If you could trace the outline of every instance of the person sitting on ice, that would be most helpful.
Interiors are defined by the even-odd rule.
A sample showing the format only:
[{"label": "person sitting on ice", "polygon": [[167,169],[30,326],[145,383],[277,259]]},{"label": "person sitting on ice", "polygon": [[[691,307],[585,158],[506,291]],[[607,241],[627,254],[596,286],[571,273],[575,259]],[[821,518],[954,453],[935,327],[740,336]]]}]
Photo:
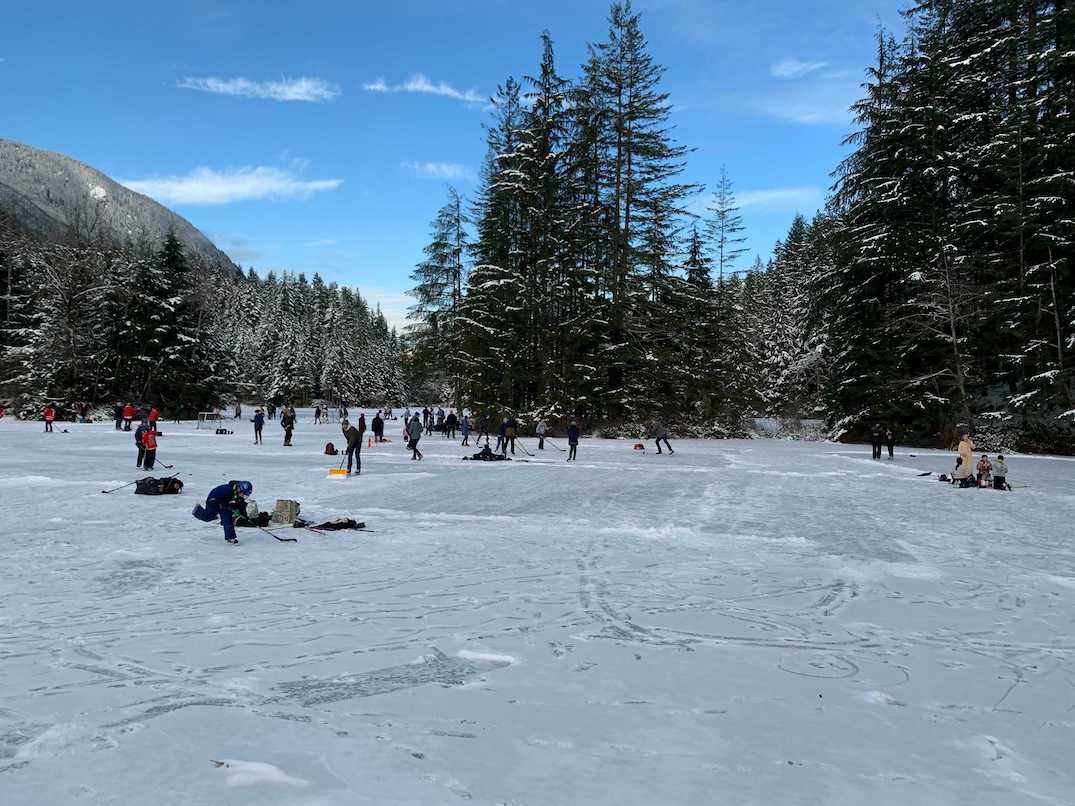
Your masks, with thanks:
[{"label": "person sitting on ice", "polygon": [[992,464],[993,480],[993,487],[997,490],[1009,490],[1012,488],[1007,484],[1008,469],[1003,455],[998,455],[996,461]]},{"label": "person sitting on ice", "polygon": [[239,542],[235,531],[235,520],[237,516],[246,516],[246,500],[254,490],[250,481],[232,480],[213,489],[206,498],[205,506],[196,505],[192,511],[193,516],[205,522],[211,522],[219,518],[224,530],[225,542],[236,546]]},{"label": "person sitting on ice", "polygon": [[976,481],[970,470],[964,463],[962,457],[956,459],[956,465],[951,476],[951,483],[962,488],[970,488],[977,487]]},{"label": "person sitting on ice", "polygon": [[976,471],[978,476],[976,476],[979,486],[987,486],[991,485],[993,467],[987,455],[983,454],[977,464]]},{"label": "person sitting on ice", "polygon": [[489,446],[487,442],[486,444],[479,452],[469,456],[464,456],[462,460],[489,461],[511,461],[511,458],[501,454],[495,453]]}]

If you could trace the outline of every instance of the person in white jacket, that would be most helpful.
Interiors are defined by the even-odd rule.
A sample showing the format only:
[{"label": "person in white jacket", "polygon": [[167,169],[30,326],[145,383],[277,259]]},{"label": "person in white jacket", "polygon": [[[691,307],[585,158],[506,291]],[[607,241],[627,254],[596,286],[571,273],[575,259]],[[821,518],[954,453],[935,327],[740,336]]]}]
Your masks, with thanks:
[{"label": "person in white jacket", "polygon": [[537,424],[535,430],[538,440],[538,450],[544,450],[544,441],[547,430],[547,425],[543,419],[540,419]]}]

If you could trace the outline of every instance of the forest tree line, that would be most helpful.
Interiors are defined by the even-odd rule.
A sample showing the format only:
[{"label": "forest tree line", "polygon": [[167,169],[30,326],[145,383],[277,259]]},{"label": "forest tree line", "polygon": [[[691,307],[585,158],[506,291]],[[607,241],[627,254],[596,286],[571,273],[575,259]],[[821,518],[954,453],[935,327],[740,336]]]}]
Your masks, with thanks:
[{"label": "forest tree line", "polygon": [[497,91],[479,190],[469,202],[453,191],[434,220],[425,258],[416,268],[407,348],[413,381],[449,387],[461,403],[551,417],[573,414],[612,424],[637,422],[656,414],[701,432],[731,430],[746,416],[821,417],[837,432],[858,432],[879,421],[895,425],[907,440],[947,444],[962,428],[990,435],[1011,445],[1073,451],[1072,353],[1075,335],[1075,8],[1066,0],[921,0],[908,7],[903,37],[878,32],[876,62],[866,74],[845,161],[835,168],[833,194],[812,221],[797,217],[767,265],[742,266],[742,222],[729,178],[719,176],[705,216],[687,209],[701,189],[682,180],[688,150],[673,139],[669,97],[630,3],[612,5],[607,39],[589,46],[589,58],[573,80],[560,74],[549,34],[542,35],[540,66],[520,82],[510,77]]},{"label": "forest tree line", "polygon": [[45,402],[107,404],[126,402],[154,404],[166,412],[190,417],[236,399],[298,404],[315,399],[360,403],[401,402],[406,396],[400,360],[401,346],[379,310],[372,311],[357,291],[298,274],[239,274],[233,267],[205,266],[189,259],[173,234],[155,249],[90,241],[46,242],[22,234],[13,221],[0,219],[0,395],[14,401],[20,410],[38,415]]}]

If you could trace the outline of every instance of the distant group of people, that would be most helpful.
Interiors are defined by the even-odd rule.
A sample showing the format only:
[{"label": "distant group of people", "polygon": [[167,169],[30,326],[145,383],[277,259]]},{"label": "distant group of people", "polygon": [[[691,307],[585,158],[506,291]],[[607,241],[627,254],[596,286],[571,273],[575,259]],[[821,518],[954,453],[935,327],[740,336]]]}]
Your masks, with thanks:
[{"label": "distant group of people", "polygon": [[889,460],[894,460],[894,452],[896,441],[896,435],[894,430],[890,427],[884,427],[876,423],[871,430],[872,459],[877,460],[882,459],[883,448],[887,447],[888,456]]},{"label": "distant group of people", "polygon": [[[458,415],[455,410],[429,406],[413,413],[408,405],[403,414],[403,431],[406,448],[412,452],[412,460],[421,460],[423,455],[418,446],[421,437],[440,432],[445,440],[461,437],[460,446],[470,447],[470,436],[475,433],[475,446],[480,445],[484,437],[486,449],[469,458],[482,459],[493,453],[503,457],[516,452],[517,439],[520,435],[520,425],[516,418],[511,414],[501,417],[495,428],[496,448],[490,448],[489,444],[494,433],[493,425],[496,420],[491,411],[486,411],[474,419],[468,414]],[[577,420],[572,417],[567,429],[568,461],[575,461],[580,433]],[[544,419],[539,419],[534,426],[534,433],[538,440],[537,449],[543,451],[550,436],[550,428]],[[661,429],[661,434],[667,446],[667,432]]]},{"label": "distant group of people", "polygon": [[969,434],[963,433],[958,448],[959,455],[954,468],[948,480],[954,485],[964,488],[992,488],[998,490],[1012,490],[1008,480],[1009,470],[1004,456],[998,454],[995,460],[991,460],[983,453],[972,471],[974,444]]}]

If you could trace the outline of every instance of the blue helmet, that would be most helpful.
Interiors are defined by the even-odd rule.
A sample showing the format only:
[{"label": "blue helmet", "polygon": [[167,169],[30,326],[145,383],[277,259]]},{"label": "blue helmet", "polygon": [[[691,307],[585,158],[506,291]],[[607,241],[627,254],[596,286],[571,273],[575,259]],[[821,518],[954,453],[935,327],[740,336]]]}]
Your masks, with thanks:
[{"label": "blue helmet", "polygon": [[247,496],[251,494],[253,490],[253,486],[251,482],[247,481],[239,481],[235,483],[235,487],[238,493],[242,494],[243,496]]}]

